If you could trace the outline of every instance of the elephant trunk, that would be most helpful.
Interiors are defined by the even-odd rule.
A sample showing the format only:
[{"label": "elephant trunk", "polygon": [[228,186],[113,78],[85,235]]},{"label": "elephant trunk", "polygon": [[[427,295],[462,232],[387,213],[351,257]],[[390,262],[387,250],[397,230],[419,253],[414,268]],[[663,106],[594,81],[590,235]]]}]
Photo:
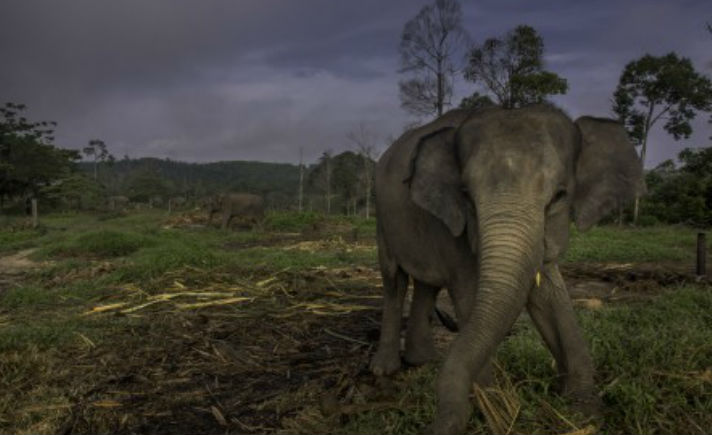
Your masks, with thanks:
[{"label": "elephant trunk", "polygon": [[438,380],[438,419],[443,419],[441,427],[449,427],[457,432],[463,430],[470,414],[468,397],[474,378],[485,365],[514,323],[525,304],[543,256],[543,213],[521,201],[498,202],[478,207],[480,271],[478,288],[470,314],[459,335],[453,343]]}]

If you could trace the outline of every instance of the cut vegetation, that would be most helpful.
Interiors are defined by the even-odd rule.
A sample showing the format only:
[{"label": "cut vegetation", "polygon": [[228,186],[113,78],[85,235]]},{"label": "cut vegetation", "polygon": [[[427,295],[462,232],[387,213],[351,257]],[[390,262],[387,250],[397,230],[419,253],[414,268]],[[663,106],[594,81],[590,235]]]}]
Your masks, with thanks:
[{"label": "cut vegetation", "polygon": [[[44,229],[0,231],[4,254],[0,261],[0,433],[228,433],[418,433],[433,419],[435,365],[407,369],[392,378],[377,379],[367,369],[379,332],[381,295],[373,221],[273,213],[258,231],[226,232],[202,226],[201,216],[148,213],[102,219],[85,215],[59,215],[43,218]],[[603,421],[588,421],[570,411],[565,400],[556,394],[552,359],[527,317],[523,315],[497,354],[497,389],[473,389],[472,404],[478,408],[467,429],[473,433],[707,433],[712,425],[712,291],[707,281],[697,282],[692,273],[695,231],[684,227],[617,228],[601,227],[585,234],[576,234],[562,268],[596,361],[598,386],[605,405]],[[453,336],[437,323],[435,329],[438,348],[443,352]],[[438,305],[449,310],[447,297],[442,294]]]}]

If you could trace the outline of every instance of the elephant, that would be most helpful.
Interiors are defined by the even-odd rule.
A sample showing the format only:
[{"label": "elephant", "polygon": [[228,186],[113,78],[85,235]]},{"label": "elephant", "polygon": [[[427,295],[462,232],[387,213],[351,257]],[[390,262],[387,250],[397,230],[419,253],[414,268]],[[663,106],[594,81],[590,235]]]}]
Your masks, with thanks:
[{"label": "elephant", "polygon": [[149,208],[160,207],[163,205],[163,198],[160,196],[152,196],[149,200]]},{"label": "elephant", "polygon": [[113,211],[114,210],[122,210],[126,208],[129,204],[129,198],[125,196],[110,196],[108,199],[109,204],[109,208]]},{"label": "elephant", "polygon": [[257,195],[246,193],[230,193],[226,194],[220,194],[215,196],[207,203],[208,213],[208,225],[211,223],[213,214],[220,212],[222,215],[222,220],[221,229],[227,229],[233,217],[239,217],[244,218],[252,224],[256,224],[262,221],[264,217],[264,202],[262,197]]},{"label": "elephant", "polygon": [[175,196],[177,197],[173,197],[169,198],[168,203],[168,212],[169,214],[173,211],[177,209],[186,205],[187,201],[185,197],[179,196]]},{"label": "elephant", "polygon": [[558,258],[567,250],[571,217],[579,230],[585,231],[621,203],[629,200],[644,189],[642,165],[622,125],[614,120],[584,116],[574,122],[564,112],[546,103],[507,110],[495,106],[476,110],[454,109],[428,124],[402,134],[379,159],[375,172],[378,255],[384,290],[382,320],[378,348],[371,361],[371,371],[378,376],[391,374],[400,368],[400,338],[403,304],[410,275],[415,285],[406,333],[404,359],[411,364],[422,364],[436,356],[429,323],[438,291],[446,287],[454,303],[460,329],[445,357],[436,384],[437,405],[435,418],[430,430],[434,433],[463,433],[471,411],[468,395],[474,381],[488,383],[490,359],[525,307],[555,360],[563,395],[571,399],[580,411],[595,413],[600,400],[595,392],[593,363],[558,266]]}]

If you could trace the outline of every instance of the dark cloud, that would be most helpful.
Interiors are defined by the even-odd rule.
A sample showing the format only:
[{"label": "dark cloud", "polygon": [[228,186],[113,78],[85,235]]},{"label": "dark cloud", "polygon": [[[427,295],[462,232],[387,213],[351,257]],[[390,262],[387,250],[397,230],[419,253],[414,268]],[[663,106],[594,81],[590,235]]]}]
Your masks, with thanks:
[{"label": "dark cloud", "polygon": [[[58,120],[57,143],[78,149],[91,138],[103,138],[116,155],[153,156],[192,161],[235,159],[296,161],[302,147],[307,159],[314,159],[327,148],[337,151],[350,147],[345,134],[363,122],[384,142],[388,136],[397,136],[411,119],[400,109],[397,92],[397,47],[402,27],[427,1],[243,0],[239,1],[139,0],[117,2],[33,0],[6,0],[0,3],[0,100],[23,102],[29,106],[31,118]],[[674,50],[693,59],[698,68],[709,68],[712,40],[703,27],[712,17],[706,0],[673,2],[649,0],[583,2],[579,1],[464,1],[465,25],[475,42],[502,33],[523,22],[535,26],[545,39],[548,67],[569,79],[570,93],[557,99],[574,117],[583,114],[610,115],[610,96],[625,63],[647,52],[661,54]],[[695,141],[676,142],[659,132],[652,137],[649,166],[674,155],[681,147],[708,144],[709,128],[704,119],[697,121]],[[455,102],[474,88],[459,80]]]}]

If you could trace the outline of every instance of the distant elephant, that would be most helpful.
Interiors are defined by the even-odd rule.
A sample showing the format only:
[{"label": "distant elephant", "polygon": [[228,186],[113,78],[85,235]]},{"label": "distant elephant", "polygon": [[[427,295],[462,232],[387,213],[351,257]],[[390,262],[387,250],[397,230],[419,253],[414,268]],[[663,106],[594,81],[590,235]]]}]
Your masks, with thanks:
[{"label": "distant elephant", "polygon": [[108,200],[110,210],[123,210],[128,206],[129,202],[129,198],[125,196],[110,196]]},{"label": "distant elephant", "polygon": [[176,209],[186,205],[187,201],[185,197],[179,196],[175,196],[177,197],[171,197],[168,201],[168,210],[169,214],[172,211],[176,210]]},{"label": "distant elephant", "polygon": [[629,201],[643,185],[641,163],[622,125],[612,120],[584,116],[573,122],[566,114],[546,104],[517,109],[486,108],[475,111],[454,110],[426,125],[402,134],[379,159],[375,174],[378,252],[384,290],[381,332],[378,348],[370,364],[375,375],[391,374],[400,367],[399,347],[403,304],[409,276],[414,279],[413,301],[407,327],[404,359],[418,364],[433,358],[434,346],[429,323],[437,293],[445,286],[453,299],[460,330],[448,352],[437,382],[437,411],[431,429],[435,433],[458,433],[464,431],[471,412],[468,396],[474,380],[487,378],[489,361],[525,306],[557,363],[563,391],[584,412],[595,412],[598,405],[592,359],[580,330],[557,261],[568,245],[570,213],[579,230],[586,230],[623,201]]},{"label": "distant elephant", "polygon": [[163,204],[163,198],[160,196],[154,196],[149,199],[149,206],[150,208],[157,207],[161,207]]},{"label": "distant elephant", "polygon": [[229,193],[217,195],[207,204],[208,212],[208,225],[211,223],[213,214],[220,212],[222,215],[222,220],[221,229],[227,229],[233,217],[241,218],[252,224],[256,224],[262,221],[264,217],[264,202],[261,196],[245,193]]}]

